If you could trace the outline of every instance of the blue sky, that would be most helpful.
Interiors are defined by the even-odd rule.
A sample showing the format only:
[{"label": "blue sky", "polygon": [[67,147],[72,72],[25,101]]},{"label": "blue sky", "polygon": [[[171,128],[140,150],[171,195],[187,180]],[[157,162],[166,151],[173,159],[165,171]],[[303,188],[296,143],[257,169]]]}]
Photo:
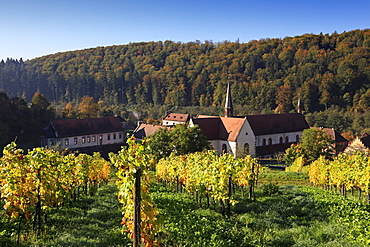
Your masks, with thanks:
[{"label": "blue sky", "polygon": [[17,59],[21,58],[25,60],[54,53],[103,46],[127,44],[133,42],[168,40],[186,42],[198,40],[202,41],[209,40],[216,42],[224,40],[246,42],[263,38],[281,38],[309,33],[317,34],[350,31],[350,30],[370,28],[370,0],[305,0],[282,0],[278,1],[268,0],[224,0],[189,0],[185,1],[171,0],[104,0],[99,1],[95,0],[0,0],[0,59],[12,58]]}]

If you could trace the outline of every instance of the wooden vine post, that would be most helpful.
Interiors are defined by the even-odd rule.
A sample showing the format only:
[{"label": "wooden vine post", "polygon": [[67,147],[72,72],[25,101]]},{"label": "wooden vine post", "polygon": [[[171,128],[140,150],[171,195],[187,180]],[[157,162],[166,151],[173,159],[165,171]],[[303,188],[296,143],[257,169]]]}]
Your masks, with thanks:
[{"label": "wooden vine post", "polygon": [[148,172],[151,167],[151,160],[146,151],[145,142],[138,142],[133,138],[129,138],[127,141],[128,145],[116,154],[110,153],[109,156],[111,161],[117,168],[117,175],[118,199],[122,204],[123,217],[121,223],[123,227],[122,231],[128,234],[128,237],[132,239],[133,247],[148,246],[155,246],[159,245],[156,236],[159,231],[158,211],[150,196],[150,176]]},{"label": "wooden vine post", "polygon": [[231,205],[230,201],[232,197],[232,178],[230,175],[228,178],[228,197],[229,199],[227,201],[227,217],[229,218],[231,215]]},{"label": "wooden vine post", "polygon": [[140,228],[141,220],[140,214],[141,200],[141,168],[137,166],[135,174],[134,175],[135,184],[134,185],[134,194],[133,192],[134,200],[134,213],[133,217],[134,225],[134,230],[133,235],[134,233],[133,242],[133,247],[139,247],[141,242],[140,240],[141,238]]},{"label": "wooden vine post", "polygon": [[254,186],[256,181],[255,176],[255,169],[254,169],[255,164],[256,163],[252,162],[251,173],[251,178],[249,182],[249,199],[253,199],[254,191]]}]

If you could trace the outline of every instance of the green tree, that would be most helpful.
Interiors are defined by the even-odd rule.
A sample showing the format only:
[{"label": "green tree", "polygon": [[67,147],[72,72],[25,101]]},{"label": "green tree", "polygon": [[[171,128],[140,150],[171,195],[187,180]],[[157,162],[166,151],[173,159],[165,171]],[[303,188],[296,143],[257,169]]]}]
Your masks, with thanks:
[{"label": "green tree", "polygon": [[172,151],[171,142],[171,136],[169,130],[166,128],[162,128],[157,131],[152,135],[149,137],[148,146],[149,153],[155,156],[157,160],[162,159],[160,158],[166,157],[170,155]]},{"label": "green tree", "polygon": [[302,137],[300,143],[294,144],[286,150],[285,154],[284,159],[287,163],[287,165],[291,165],[296,158],[303,156],[305,164],[309,164],[321,156],[323,156],[328,159],[331,158],[334,152],[333,142],[330,136],[325,133],[326,132],[319,128],[310,128],[303,131]]},{"label": "green tree", "polygon": [[55,118],[55,111],[51,108],[51,104],[49,100],[42,94],[38,92],[36,92],[33,97],[32,100],[32,108],[34,115],[39,122],[43,125],[47,125],[49,121]]},{"label": "green tree", "polygon": [[149,138],[148,144],[151,155],[152,154],[158,159],[169,156],[172,153],[179,155],[200,151],[211,148],[210,144],[206,138],[198,127],[188,127],[182,124],[177,124],[174,128],[170,129],[164,128],[157,131],[152,135]]},{"label": "green tree", "polygon": [[188,153],[192,153],[206,149],[210,149],[210,145],[208,141],[205,136],[201,132],[198,126],[192,127],[188,127],[183,124],[179,124],[171,131],[171,135],[173,151],[174,152],[179,155],[187,154]]}]

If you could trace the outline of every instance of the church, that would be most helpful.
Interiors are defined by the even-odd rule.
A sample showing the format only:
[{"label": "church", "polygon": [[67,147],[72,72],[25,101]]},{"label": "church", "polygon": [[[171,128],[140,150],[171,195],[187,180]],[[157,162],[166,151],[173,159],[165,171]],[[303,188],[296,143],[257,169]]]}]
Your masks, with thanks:
[{"label": "church", "polygon": [[212,146],[219,154],[224,153],[228,153],[237,157],[248,154],[254,157],[263,158],[273,157],[280,153],[284,152],[291,144],[299,142],[301,138],[304,129],[310,128],[302,114],[298,113],[274,114],[259,115],[233,116],[233,108],[230,88],[228,83],[225,106],[225,117],[200,115],[190,119],[189,126],[191,127],[197,125],[210,142]]}]

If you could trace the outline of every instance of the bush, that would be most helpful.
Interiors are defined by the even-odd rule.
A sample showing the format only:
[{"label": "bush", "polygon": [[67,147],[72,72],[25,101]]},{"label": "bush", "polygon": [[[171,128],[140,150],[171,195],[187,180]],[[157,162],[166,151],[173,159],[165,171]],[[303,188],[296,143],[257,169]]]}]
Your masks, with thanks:
[{"label": "bush", "polygon": [[275,184],[269,183],[270,184],[266,184],[262,185],[262,190],[263,194],[269,196],[278,194],[280,191],[280,190],[279,186]]}]

